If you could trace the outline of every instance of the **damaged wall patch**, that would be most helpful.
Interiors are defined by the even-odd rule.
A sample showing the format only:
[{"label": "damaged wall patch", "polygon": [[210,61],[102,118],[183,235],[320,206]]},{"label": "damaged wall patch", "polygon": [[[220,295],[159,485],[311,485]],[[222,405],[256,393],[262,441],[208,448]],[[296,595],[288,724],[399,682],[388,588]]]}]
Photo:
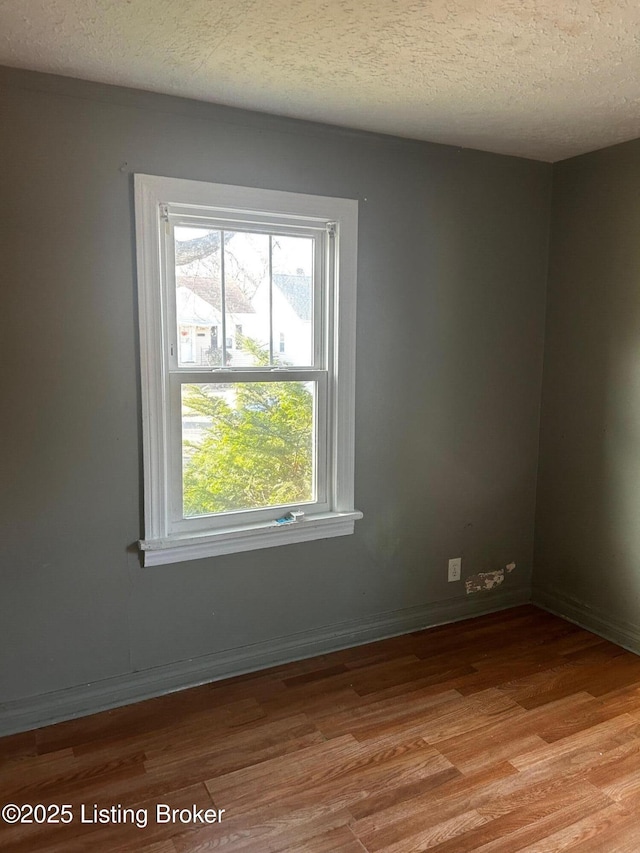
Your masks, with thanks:
[{"label": "damaged wall patch", "polygon": [[505,573],[504,569],[494,571],[478,573],[469,577],[465,580],[466,592],[468,594],[494,589],[502,584],[505,578]]}]

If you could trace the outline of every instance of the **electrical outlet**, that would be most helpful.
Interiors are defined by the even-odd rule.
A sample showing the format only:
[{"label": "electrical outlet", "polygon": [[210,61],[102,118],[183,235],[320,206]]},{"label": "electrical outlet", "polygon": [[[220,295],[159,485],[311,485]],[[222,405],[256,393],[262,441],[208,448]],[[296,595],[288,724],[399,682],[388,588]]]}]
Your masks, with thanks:
[{"label": "electrical outlet", "polygon": [[448,582],[459,581],[461,578],[461,558],[460,557],[456,558],[453,558],[448,561]]}]

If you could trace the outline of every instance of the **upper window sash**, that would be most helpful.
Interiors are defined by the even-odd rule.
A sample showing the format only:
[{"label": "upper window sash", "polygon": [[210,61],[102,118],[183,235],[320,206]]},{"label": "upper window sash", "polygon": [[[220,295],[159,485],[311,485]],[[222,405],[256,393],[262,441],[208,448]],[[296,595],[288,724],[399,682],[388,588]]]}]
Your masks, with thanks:
[{"label": "upper window sash", "polygon": [[[178,331],[179,320],[176,300],[179,281],[176,260],[176,227],[198,228],[206,231],[219,231],[221,235],[220,250],[221,267],[220,276],[220,311],[222,318],[220,337],[221,350],[225,354],[232,312],[227,309],[228,297],[223,295],[228,280],[223,261],[226,250],[224,235],[231,232],[268,237],[270,247],[275,236],[309,240],[312,252],[311,287],[310,358],[286,363],[287,368],[330,369],[331,350],[328,320],[332,297],[334,266],[330,261],[335,230],[335,223],[324,220],[311,229],[306,219],[296,230],[293,217],[287,217],[287,224],[278,226],[264,219],[259,225],[247,216],[240,222],[227,218],[218,218],[204,214],[197,218],[173,214],[170,205],[160,205],[160,216],[165,225],[159,229],[162,276],[165,286],[162,296],[164,349],[168,371],[173,372],[188,372],[199,371],[206,373],[213,369],[246,370],[247,364],[236,365],[231,364],[213,368],[208,364],[181,364]],[[274,338],[274,315],[270,305],[268,320],[269,328],[268,341],[262,341],[268,345],[271,363],[267,365],[253,365],[251,369],[264,372],[285,366],[276,357],[280,352],[279,341]],[[270,249],[269,276],[270,301],[274,292],[276,273],[272,274]]]}]

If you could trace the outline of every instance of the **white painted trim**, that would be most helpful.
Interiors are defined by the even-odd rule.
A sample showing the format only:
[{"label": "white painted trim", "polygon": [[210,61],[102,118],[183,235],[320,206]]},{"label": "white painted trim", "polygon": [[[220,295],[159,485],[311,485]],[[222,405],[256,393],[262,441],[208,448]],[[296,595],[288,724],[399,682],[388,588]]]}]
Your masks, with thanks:
[{"label": "white painted trim", "polygon": [[620,619],[613,615],[597,607],[593,607],[572,597],[551,588],[534,587],[532,593],[532,603],[546,610],[610,641],[636,654],[640,654],[640,632],[638,626]]},{"label": "white painted trim", "polygon": [[143,671],[124,674],[100,681],[0,704],[0,737],[125,705],[206,683],[391,637],[494,612],[530,602],[530,592],[528,588],[497,592],[481,598],[459,598],[361,618],[184,661],[177,662]]},{"label": "white painted trim", "polygon": [[264,548],[352,534],[355,521],[362,518],[362,513],[358,511],[341,513],[327,513],[306,518],[300,522],[294,522],[280,525],[273,522],[215,531],[208,531],[200,535],[186,534],[155,540],[141,540],[139,545],[144,554],[144,566],[159,565]]},{"label": "white painted trim", "polygon": [[333,422],[335,445],[333,479],[335,484],[334,509],[338,511],[349,511],[354,505],[355,421],[356,296],[357,206],[352,215],[337,222],[335,239],[336,264],[333,312],[333,327],[335,331],[333,343],[333,379],[335,383]]},{"label": "white painted trim", "polygon": [[[277,215],[285,221],[307,217],[310,226],[323,223],[328,220],[341,220],[357,211],[357,201],[349,199],[222,184],[143,174],[135,174],[135,180],[146,187],[149,194],[159,203],[165,203],[177,207],[189,208],[194,216],[206,209],[206,215],[213,211],[215,215],[263,213],[268,218]],[[212,193],[215,193],[215,203],[212,205]]]},{"label": "white painted trim", "polygon": [[162,326],[162,299],[161,274],[162,262],[157,228],[149,228],[148,224],[159,219],[158,201],[147,184],[135,177],[136,241],[137,257],[141,376],[145,513],[145,534],[150,537],[160,536],[166,530],[166,464],[164,449],[167,439],[165,418],[156,416],[157,412],[166,412],[164,361],[158,358],[158,331]]},{"label": "white painted trim", "polygon": [[[145,566],[353,533],[353,521],[363,516],[354,509],[355,361],[355,319],[357,263],[357,201],[353,200],[136,174],[135,193],[143,414],[145,539],[140,542],[145,554]],[[235,218],[244,221],[276,222],[276,228],[296,224],[305,229],[322,229],[324,236],[329,222],[334,236],[326,239],[329,269],[335,272],[324,298],[326,329],[327,417],[322,410],[323,395],[318,395],[317,441],[322,448],[317,464],[318,489],[327,499],[299,507],[316,515],[317,524],[305,526],[303,531],[273,534],[270,525],[251,523],[257,517],[275,519],[289,507],[236,513],[237,527],[229,531],[229,519],[220,514],[206,518],[174,520],[170,508],[177,489],[170,462],[176,456],[171,446],[170,378],[185,373],[171,369],[165,330],[169,298],[162,281],[166,276],[164,253],[164,211],[188,218]],[[283,371],[283,380],[304,381],[318,371],[314,369]],[[196,542],[186,541],[200,532],[208,534],[207,543],[201,536]],[[199,382],[217,374],[201,372]],[[323,483],[327,471],[330,483]],[[329,511],[330,518],[319,515]]]}]

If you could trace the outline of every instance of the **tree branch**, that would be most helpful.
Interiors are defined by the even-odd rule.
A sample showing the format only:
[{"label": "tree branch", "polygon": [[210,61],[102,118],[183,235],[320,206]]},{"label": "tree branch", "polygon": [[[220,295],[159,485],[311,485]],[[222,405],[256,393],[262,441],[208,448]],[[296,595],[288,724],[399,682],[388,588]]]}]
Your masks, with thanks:
[{"label": "tree branch", "polygon": [[[176,266],[182,266],[210,256],[220,249],[220,231],[210,231],[199,237],[183,241],[176,240],[175,244]],[[224,240],[225,246],[235,232],[224,232]]]}]

